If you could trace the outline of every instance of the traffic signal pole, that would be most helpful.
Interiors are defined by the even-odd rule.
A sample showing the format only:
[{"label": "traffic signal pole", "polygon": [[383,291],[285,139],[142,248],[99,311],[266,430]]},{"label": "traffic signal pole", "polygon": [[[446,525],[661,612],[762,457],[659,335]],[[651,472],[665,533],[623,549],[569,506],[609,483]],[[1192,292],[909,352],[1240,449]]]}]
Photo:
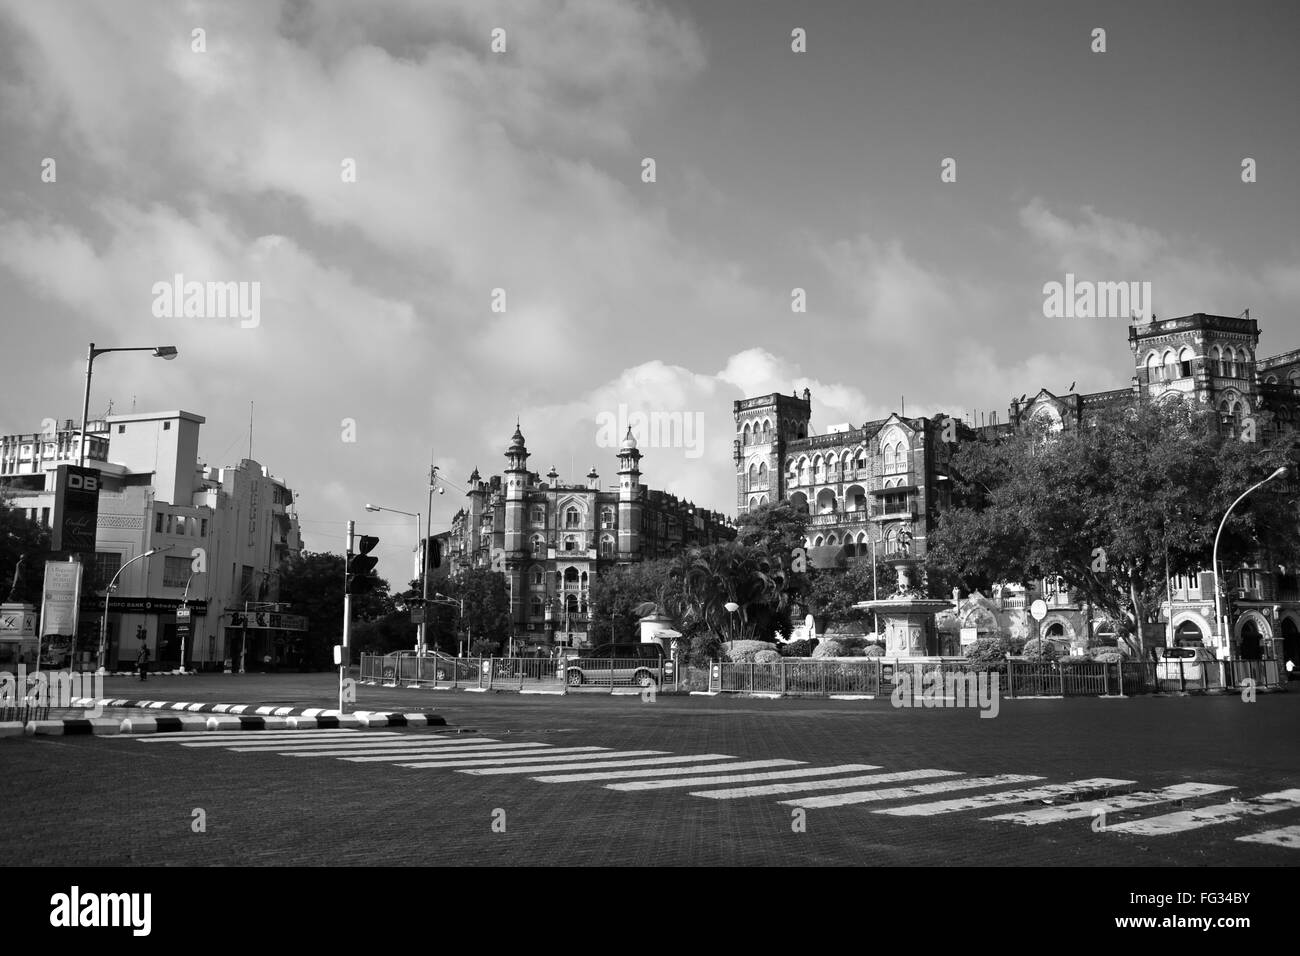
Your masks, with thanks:
[{"label": "traffic signal pole", "polygon": [[345,567],[345,585],[343,601],[342,659],[340,663],[338,707],[340,714],[344,713],[345,683],[350,662],[350,640],[351,594],[348,585],[348,569],[352,558],[355,523],[351,519],[347,523],[347,532]]}]

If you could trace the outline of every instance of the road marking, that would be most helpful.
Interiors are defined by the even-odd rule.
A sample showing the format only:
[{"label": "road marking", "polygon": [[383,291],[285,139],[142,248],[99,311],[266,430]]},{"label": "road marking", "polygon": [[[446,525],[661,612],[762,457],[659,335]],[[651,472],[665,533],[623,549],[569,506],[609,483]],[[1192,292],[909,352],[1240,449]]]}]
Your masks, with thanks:
[{"label": "road marking", "polygon": [[1300,850],[1300,825],[1287,827],[1266,831],[1236,838],[1238,842],[1249,842],[1273,845]]},{"label": "road marking", "polygon": [[1300,808],[1300,789],[1291,789],[1264,795],[1248,800],[1180,811],[1105,827],[1106,832],[1120,832],[1148,836],[1160,836],[1185,832],[1232,821],[1243,817],[1264,815],[1286,810]]},{"label": "road marking", "polygon": [[915,796],[959,790],[1028,782],[1045,779],[1041,776],[1014,774],[1002,774],[980,778],[971,778],[912,786],[846,793],[779,802],[783,804],[797,806],[807,809],[849,805],[861,803],[903,799]]},{"label": "road marking", "polygon": [[[254,741],[247,735],[228,739],[214,740],[205,736],[192,735],[187,738],[164,740],[157,737],[149,737],[141,738],[141,742],[163,743],[168,742],[188,747],[219,747],[243,744],[253,745]],[[264,747],[289,746],[300,744],[313,743],[320,746],[324,746],[332,742],[311,737],[290,737],[273,740],[262,739],[256,744]],[[365,743],[360,737],[337,740],[338,745],[344,745],[348,743]],[[396,739],[389,737],[372,741],[371,745]]]},{"label": "road marking", "polygon": [[676,776],[686,774],[723,772],[802,764],[803,761],[784,759],[771,759],[741,762],[661,769],[613,771],[535,777],[534,780],[547,783],[560,783],[602,780]]},{"label": "road marking", "polygon": [[399,748],[378,746],[373,748],[359,749],[354,748],[307,751],[293,751],[275,750],[279,755],[297,757],[331,757],[346,758],[390,755],[396,758],[428,755],[450,759],[465,754],[490,755],[495,752],[506,751],[505,757],[524,750],[543,752],[552,745],[525,743],[491,743],[451,748]]},{"label": "road marking", "polygon": [[407,737],[407,738],[371,741],[361,740],[353,740],[333,742],[319,741],[293,741],[282,743],[251,744],[247,746],[233,746],[229,748],[237,752],[308,752],[316,750],[324,751],[329,750],[342,752],[347,750],[384,748],[389,749],[441,747],[450,750],[454,750],[466,745],[466,741],[473,743],[499,743],[495,739],[487,738],[466,739],[465,741],[443,742],[430,741]]},{"label": "road marking", "polygon": [[[446,762],[450,765],[465,765],[463,761],[476,760],[486,763],[497,759],[503,763],[508,758],[534,757],[551,760],[551,754],[582,754],[585,760],[588,753],[603,751],[607,748],[590,746],[563,748],[545,748],[520,744],[508,745],[515,748],[503,753],[490,751],[486,748],[463,752],[448,753],[444,751],[391,753],[382,756],[338,755],[338,759],[351,762],[385,762],[408,761],[415,757],[428,757],[431,761]],[[593,755],[592,759],[600,759]]]},{"label": "road marking", "polygon": [[[1095,811],[1114,812],[1148,806],[1215,793],[1235,788],[1229,786],[1195,783],[1188,783],[1167,787],[1154,791],[1145,791],[1072,804],[1067,806],[1046,808],[981,818],[985,820],[1012,822],[1025,825],[1038,825],[1054,823],[1074,818],[1091,816]],[[1108,825],[1107,830],[1116,828]]]},{"label": "road marking", "polygon": [[[317,730],[246,730],[224,734],[214,731],[196,731],[191,734],[152,734],[148,736],[133,738],[143,744],[177,744],[200,743],[220,743],[227,740],[337,740],[352,737],[360,740],[361,733],[355,730],[335,732],[326,736]],[[393,731],[385,730],[363,735],[369,737],[386,737],[403,736]],[[127,736],[121,736],[120,740],[126,740]]]},{"label": "road marking", "polygon": [[[707,791],[695,791],[690,795],[718,799],[729,799],[827,789],[845,789],[853,787],[940,776],[957,776],[962,772],[943,770],[926,769],[921,770],[839,778],[826,781],[814,781],[794,783],[781,783],[764,786],[735,788]],[[613,785],[623,788],[631,785]]]},{"label": "road marking", "polygon": [[[516,773],[520,774],[545,773],[567,771],[598,770],[607,768],[648,766],[706,760],[719,760],[732,759],[728,755],[706,754],[705,755],[671,756],[615,761],[603,764],[586,762],[578,763],[561,763],[541,766],[479,770],[467,770],[461,772],[479,774],[505,774]],[[604,754],[586,758],[574,758],[578,760],[597,760],[606,757],[618,757],[620,754]],[[650,753],[663,753],[661,750]]]},{"label": "road marking", "polygon": [[[827,767],[806,767],[799,769],[761,773],[695,777],[682,780],[654,781],[607,785],[607,789],[635,791],[729,783],[745,783],[801,777],[822,776],[840,773],[849,773],[881,769],[875,765],[847,764]],[[706,767],[697,769],[704,771],[711,769]]]},{"label": "road marking", "polygon": [[1093,778],[1061,784],[1051,784],[1032,789],[1006,791],[948,800],[875,810],[874,813],[902,816],[934,815],[952,812],[979,809],[984,807],[1052,798],[1075,793],[1132,784],[1136,781],[1105,778]]}]

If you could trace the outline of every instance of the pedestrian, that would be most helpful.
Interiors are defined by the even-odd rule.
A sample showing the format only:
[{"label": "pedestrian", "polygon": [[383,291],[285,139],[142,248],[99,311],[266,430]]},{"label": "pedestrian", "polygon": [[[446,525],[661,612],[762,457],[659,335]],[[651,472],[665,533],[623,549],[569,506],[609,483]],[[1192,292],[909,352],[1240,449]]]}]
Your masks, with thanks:
[{"label": "pedestrian", "polygon": [[137,656],[137,666],[140,680],[143,681],[147,680],[148,666],[150,658],[150,654],[147,645],[142,643]]}]

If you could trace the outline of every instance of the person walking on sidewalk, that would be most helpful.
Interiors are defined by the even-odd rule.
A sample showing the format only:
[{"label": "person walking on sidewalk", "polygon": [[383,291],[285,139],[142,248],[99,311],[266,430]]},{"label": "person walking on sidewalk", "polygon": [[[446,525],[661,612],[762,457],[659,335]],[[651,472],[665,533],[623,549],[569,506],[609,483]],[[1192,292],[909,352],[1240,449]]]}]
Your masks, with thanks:
[{"label": "person walking on sidewalk", "polygon": [[140,680],[143,681],[147,680],[148,665],[150,658],[150,654],[147,646],[142,642],[137,657],[137,666]]}]

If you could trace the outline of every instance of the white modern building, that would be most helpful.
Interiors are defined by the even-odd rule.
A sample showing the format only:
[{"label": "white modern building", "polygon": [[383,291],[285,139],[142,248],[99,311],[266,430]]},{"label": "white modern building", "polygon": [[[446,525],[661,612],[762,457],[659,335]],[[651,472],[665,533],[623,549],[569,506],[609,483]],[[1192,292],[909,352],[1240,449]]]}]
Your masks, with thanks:
[{"label": "white modern building", "polygon": [[[176,613],[185,598],[191,606],[191,634],[183,651],[187,667],[220,669],[230,660],[237,671],[243,660],[251,670],[269,656],[275,663],[295,663],[303,635],[299,621],[278,606],[278,569],[285,558],[302,550],[292,491],[258,462],[248,458],[226,467],[209,467],[198,459],[199,429],[206,419],[189,411],[174,411],[108,416],[99,428],[86,428],[90,444],[87,465],[102,470],[95,557],[86,567],[76,652],[81,663],[94,663],[98,649],[106,586],[122,570],[110,599],[104,664],[110,669],[133,666],[142,638],[157,668],[174,668],[182,661]],[[74,463],[78,428],[47,429],[39,433],[0,437],[0,494],[35,519],[51,525],[57,465]],[[167,551],[130,564],[131,560],[157,547]]]}]

